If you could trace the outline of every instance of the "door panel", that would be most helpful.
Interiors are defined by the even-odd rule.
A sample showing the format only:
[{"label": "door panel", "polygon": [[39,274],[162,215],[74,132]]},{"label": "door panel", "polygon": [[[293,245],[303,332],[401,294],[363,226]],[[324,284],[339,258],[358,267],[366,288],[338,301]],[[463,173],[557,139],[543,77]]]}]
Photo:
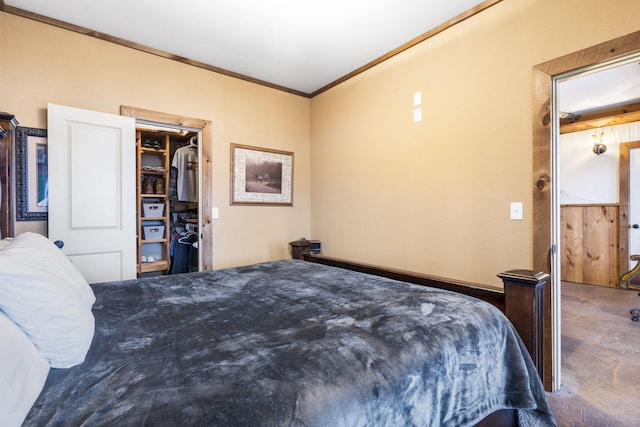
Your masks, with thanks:
[{"label": "door panel", "polygon": [[131,118],[84,110],[49,103],[48,112],[49,201],[49,239],[64,241],[63,250],[90,283],[136,278],[135,125],[135,120]]},{"label": "door panel", "polygon": [[617,287],[618,279],[619,250],[618,231],[619,206],[613,205],[566,205],[561,207],[561,241],[562,257],[561,280],[610,287]]}]

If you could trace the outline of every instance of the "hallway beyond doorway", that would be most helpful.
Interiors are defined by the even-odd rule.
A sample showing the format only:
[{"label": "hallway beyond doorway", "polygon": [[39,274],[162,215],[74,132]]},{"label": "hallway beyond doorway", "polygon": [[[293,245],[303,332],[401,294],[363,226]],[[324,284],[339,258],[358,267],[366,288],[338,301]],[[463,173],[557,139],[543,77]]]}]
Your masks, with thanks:
[{"label": "hallway beyond doorway", "polygon": [[547,394],[553,412],[559,426],[622,427],[640,425],[640,407],[637,403],[640,390],[640,323],[631,321],[629,308],[640,306],[640,296],[634,291],[567,282],[562,282],[562,385],[558,391]]}]

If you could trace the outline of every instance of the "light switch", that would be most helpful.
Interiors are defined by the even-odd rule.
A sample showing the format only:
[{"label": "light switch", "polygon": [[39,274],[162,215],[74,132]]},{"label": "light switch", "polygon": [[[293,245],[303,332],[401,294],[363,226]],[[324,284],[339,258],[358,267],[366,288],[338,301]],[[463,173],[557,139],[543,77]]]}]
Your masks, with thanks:
[{"label": "light switch", "polygon": [[510,205],[510,219],[513,220],[523,220],[523,203],[521,202],[512,202]]},{"label": "light switch", "polygon": [[211,215],[212,219],[218,219],[219,217],[219,212],[218,207],[212,207],[212,210]]},{"label": "light switch", "polygon": [[416,92],[414,92],[413,97],[413,105],[416,106],[420,106],[422,102],[421,90]]}]

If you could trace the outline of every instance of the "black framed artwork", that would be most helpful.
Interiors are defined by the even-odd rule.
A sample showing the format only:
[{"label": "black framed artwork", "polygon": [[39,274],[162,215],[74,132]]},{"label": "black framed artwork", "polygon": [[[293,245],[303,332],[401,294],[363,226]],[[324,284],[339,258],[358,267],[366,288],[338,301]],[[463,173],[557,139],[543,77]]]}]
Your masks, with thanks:
[{"label": "black framed artwork", "polygon": [[16,134],[16,217],[16,221],[46,221],[48,217],[48,172],[47,149],[47,130],[27,127],[16,127]]}]

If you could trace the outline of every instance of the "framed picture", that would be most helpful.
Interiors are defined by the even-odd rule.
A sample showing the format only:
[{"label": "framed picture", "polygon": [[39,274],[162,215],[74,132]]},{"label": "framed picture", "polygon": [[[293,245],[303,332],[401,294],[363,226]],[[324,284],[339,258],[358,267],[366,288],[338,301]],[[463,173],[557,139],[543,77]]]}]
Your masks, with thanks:
[{"label": "framed picture", "polygon": [[48,187],[47,134],[46,129],[29,128],[18,126],[16,132],[16,221],[43,221],[48,219]]},{"label": "framed picture", "polygon": [[231,205],[258,205],[293,206],[293,161],[294,153],[290,152],[262,148],[235,144],[231,144]]}]

